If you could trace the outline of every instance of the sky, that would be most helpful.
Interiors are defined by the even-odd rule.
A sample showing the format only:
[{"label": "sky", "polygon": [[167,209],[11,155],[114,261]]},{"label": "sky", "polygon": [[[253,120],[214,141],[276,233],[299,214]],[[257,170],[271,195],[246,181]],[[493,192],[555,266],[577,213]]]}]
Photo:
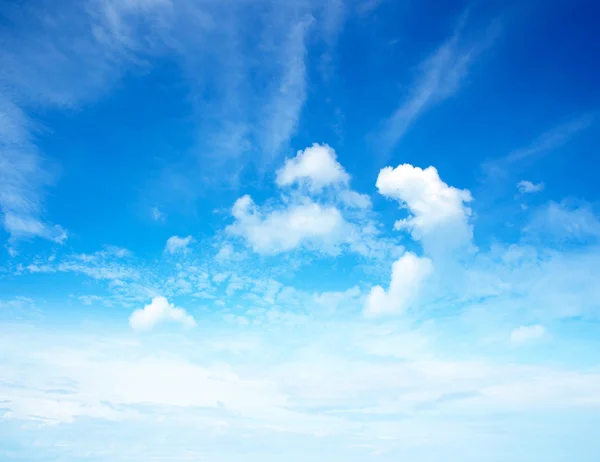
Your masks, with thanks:
[{"label": "sky", "polygon": [[97,462],[197,461],[226,462],[400,462],[529,462],[598,461],[600,417],[600,85],[600,4],[591,0],[468,1],[362,0],[5,0],[0,3],[0,459],[4,461]]}]

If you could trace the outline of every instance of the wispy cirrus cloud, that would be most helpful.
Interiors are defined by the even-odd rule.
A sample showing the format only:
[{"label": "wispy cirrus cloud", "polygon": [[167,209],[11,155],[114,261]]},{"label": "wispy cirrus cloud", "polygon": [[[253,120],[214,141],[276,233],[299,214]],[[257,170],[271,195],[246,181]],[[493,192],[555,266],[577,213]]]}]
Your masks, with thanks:
[{"label": "wispy cirrus cloud", "polygon": [[[118,20],[115,10],[119,3],[106,1],[91,1],[76,3],[60,2],[60,5],[42,0],[24,6],[6,2],[0,8],[1,15],[8,19],[0,24],[0,60],[3,64],[0,80],[0,208],[4,225],[13,243],[22,238],[40,237],[62,244],[67,238],[67,232],[58,225],[51,224],[45,219],[44,200],[45,191],[56,179],[55,170],[49,167],[50,161],[37,149],[36,140],[39,126],[29,113],[42,108],[75,109],[105,94],[132,65],[139,66],[139,54],[150,51],[150,28],[137,28],[134,35],[132,23]],[[144,23],[146,16],[136,14],[135,10],[139,7],[147,14],[153,13],[160,2],[129,2],[128,13]]]},{"label": "wispy cirrus cloud", "polygon": [[4,227],[10,236],[11,244],[22,238],[41,237],[59,243],[64,242],[67,238],[67,233],[62,227],[47,222],[44,218],[44,210],[43,203],[44,189],[53,182],[54,176],[35,145],[33,137],[34,124],[26,115],[20,107],[0,95],[0,211]]},{"label": "wispy cirrus cloud", "polygon": [[464,31],[467,21],[467,13],[461,17],[453,34],[417,67],[418,71],[406,97],[402,102],[385,121],[378,137],[385,151],[392,149],[421,115],[435,105],[455,95],[461,88],[468,75],[473,64],[483,51],[491,45],[499,32],[498,23],[494,22],[488,27],[482,38],[475,40],[464,38]]},{"label": "wispy cirrus cloud", "polygon": [[264,126],[260,131],[260,146],[264,152],[271,156],[277,155],[297,129],[302,107],[306,98],[306,60],[307,50],[305,41],[313,20],[312,16],[306,16],[301,18],[295,23],[291,25],[290,29],[284,37],[284,45],[279,60],[279,64],[281,75],[280,79],[270,91],[269,101],[265,106],[261,117],[264,122]]},{"label": "wispy cirrus cloud", "polygon": [[505,178],[511,173],[521,171],[546,155],[560,148],[566,144],[576,136],[590,127],[594,121],[594,114],[585,114],[559,125],[543,133],[535,138],[528,146],[514,150],[506,155],[483,163],[482,170],[486,181],[497,181]]},{"label": "wispy cirrus cloud", "polygon": [[[186,85],[197,131],[196,146],[190,146],[188,159],[179,166],[171,164],[159,178],[174,195],[183,188],[172,188],[173,178],[181,184],[193,169],[196,175],[204,173],[211,183],[233,181],[249,164],[259,168],[284,152],[297,129],[306,96],[309,39],[310,33],[333,46],[337,31],[343,23],[343,1],[329,9],[309,1],[277,2],[269,0],[228,4],[216,1],[196,2],[192,0],[151,0],[128,2],[108,0],[90,0],[74,3],[37,0],[22,8],[10,3],[2,4],[0,12],[9,20],[0,25],[0,56],[3,66],[0,78],[3,131],[12,130],[12,135],[3,133],[2,168],[13,186],[2,194],[3,208],[7,208],[10,195],[12,211],[4,219],[7,229],[15,239],[28,235],[62,241],[67,235],[42,221],[44,188],[51,183],[44,154],[36,150],[34,132],[27,121],[39,109],[78,110],[110,93],[111,89],[128,73],[149,70],[163,57],[177,64],[180,80]],[[14,198],[18,192],[30,210],[16,215]],[[191,181],[183,194],[197,195],[198,182]],[[16,162],[23,155],[11,154],[15,149],[28,150],[27,160]],[[228,175],[213,175],[211,168],[226,169]],[[214,43],[219,43],[219,51],[215,52]],[[29,186],[16,188],[17,183]]]}]

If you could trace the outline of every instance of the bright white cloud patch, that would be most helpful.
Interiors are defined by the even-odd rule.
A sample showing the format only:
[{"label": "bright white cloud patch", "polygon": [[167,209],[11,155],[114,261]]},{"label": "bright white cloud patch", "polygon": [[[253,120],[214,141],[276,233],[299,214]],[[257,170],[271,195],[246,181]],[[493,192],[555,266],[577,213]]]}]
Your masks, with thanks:
[{"label": "bright white cloud patch", "polygon": [[[242,237],[255,252],[263,254],[274,254],[302,247],[308,250],[318,250],[332,255],[347,250],[366,256],[398,255],[396,244],[380,236],[378,224],[370,213],[371,203],[370,196],[349,189],[350,177],[336,159],[336,152],[327,145],[315,144],[298,153],[296,157],[287,160],[282,168],[278,170],[276,182],[279,187],[290,187],[281,191],[280,205],[276,206],[271,200],[261,206],[256,205],[249,195],[239,198],[231,210],[236,222],[227,228],[229,234]],[[227,255],[219,254],[219,258]]]},{"label": "bright white cloud patch", "polygon": [[192,316],[187,313],[184,309],[176,307],[168,302],[165,297],[159,296],[153,298],[151,303],[147,305],[142,309],[136,309],[129,318],[130,327],[134,330],[139,331],[149,330],[159,324],[167,322],[174,322],[182,324],[185,327],[191,328],[196,326],[196,322]]},{"label": "bright white cloud patch", "polygon": [[282,210],[275,210],[264,213],[257,207],[250,196],[246,195],[238,199],[233,207],[232,213],[237,222],[227,228],[230,233],[244,238],[255,252],[265,254],[274,254],[290,250],[302,245],[321,245],[335,242],[335,236],[343,229],[344,221],[339,210],[334,207],[320,205],[309,201],[288,207]]},{"label": "bright white cloud patch", "polygon": [[296,157],[286,160],[285,164],[277,173],[276,184],[281,187],[296,184],[306,185],[312,192],[319,191],[324,187],[332,185],[343,185],[347,184],[350,178],[348,174],[337,160],[336,152],[329,145],[321,145],[316,143],[302,151],[298,151]]},{"label": "bright white cloud patch", "polygon": [[421,258],[412,253],[407,252],[392,265],[392,272],[390,284],[387,292],[382,286],[377,286],[373,287],[367,299],[365,309],[365,315],[372,316],[390,314],[398,314],[404,312],[417,298],[426,279],[431,273],[433,269],[432,262],[427,258]]},{"label": "bright white cloud patch", "polygon": [[387,167],[380,171],[376,184],[380,194],[396,200],[410,212],[409,217],[396,221],[395,229],[410,231],[414,239],[423,241],[424,248],[431,253],[438,253],[469,244],[472,238],[472,228],[468,222],[472,211],[466,204],[473,200],[469,190],[461,190],[448,185],[442,181],[436,169],[432,166],[422,169],[406,163],[395,168]]},{"label": "bright white cloud patch", "polygon": [[521,180],[517,185],[518,191],[522,194],[539,192],[543,190],[544,188],[544,183],[540,182],[542,183],[535,184],[530,181],[525,180]]},{"label": "bright white cloud patch", "polygon": [[184,238],[177,236],[171,236],[167,241],[165,249],[166,252],[173,255],[181,252],[185,253],[193,239],[190,235]]},{"label": "bright white cloud patch", "polygon": [[511,344],[519,345],[532,342],[540,339],[544,337],[546,333],[546,331],[544,327],[540,325],[532,325],[530,326],[521,326],[512,331],[511,336]]}]

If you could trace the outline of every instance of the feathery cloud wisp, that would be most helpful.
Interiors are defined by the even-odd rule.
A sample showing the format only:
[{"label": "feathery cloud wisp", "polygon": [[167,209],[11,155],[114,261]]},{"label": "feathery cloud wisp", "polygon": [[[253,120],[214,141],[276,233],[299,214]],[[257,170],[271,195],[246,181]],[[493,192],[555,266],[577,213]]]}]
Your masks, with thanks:
[{"label": "feathery cloud wisp", "polygon": [[419,73],[412,85],[408,96],[387,119],[379,136],[385,151],[393,148],[422,113],[437,104],[449,98],[458,92],[469,73],[470,68],[477,57],[490,45],[497,34],[497,25],[494,23],[489,27],[483,40],[476,42],[466,42],[462,36],[467,17],[463,15],[453,35],[432,54],[419,65]]}]

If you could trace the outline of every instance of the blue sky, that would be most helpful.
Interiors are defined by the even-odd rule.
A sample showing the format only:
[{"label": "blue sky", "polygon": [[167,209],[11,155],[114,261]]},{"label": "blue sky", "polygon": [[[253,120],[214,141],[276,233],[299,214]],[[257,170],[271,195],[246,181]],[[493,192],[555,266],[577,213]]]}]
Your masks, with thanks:
[{"label": "blue sky", "polygon": [[600,448],[595,430],[600,424],[600,190],[598,183],[600,44],[597,1],[517,1],[305,0],[157,0],[5,1],[0,6],[0,459],[10,461],[359,461],[462,461],[595,461]]}]

